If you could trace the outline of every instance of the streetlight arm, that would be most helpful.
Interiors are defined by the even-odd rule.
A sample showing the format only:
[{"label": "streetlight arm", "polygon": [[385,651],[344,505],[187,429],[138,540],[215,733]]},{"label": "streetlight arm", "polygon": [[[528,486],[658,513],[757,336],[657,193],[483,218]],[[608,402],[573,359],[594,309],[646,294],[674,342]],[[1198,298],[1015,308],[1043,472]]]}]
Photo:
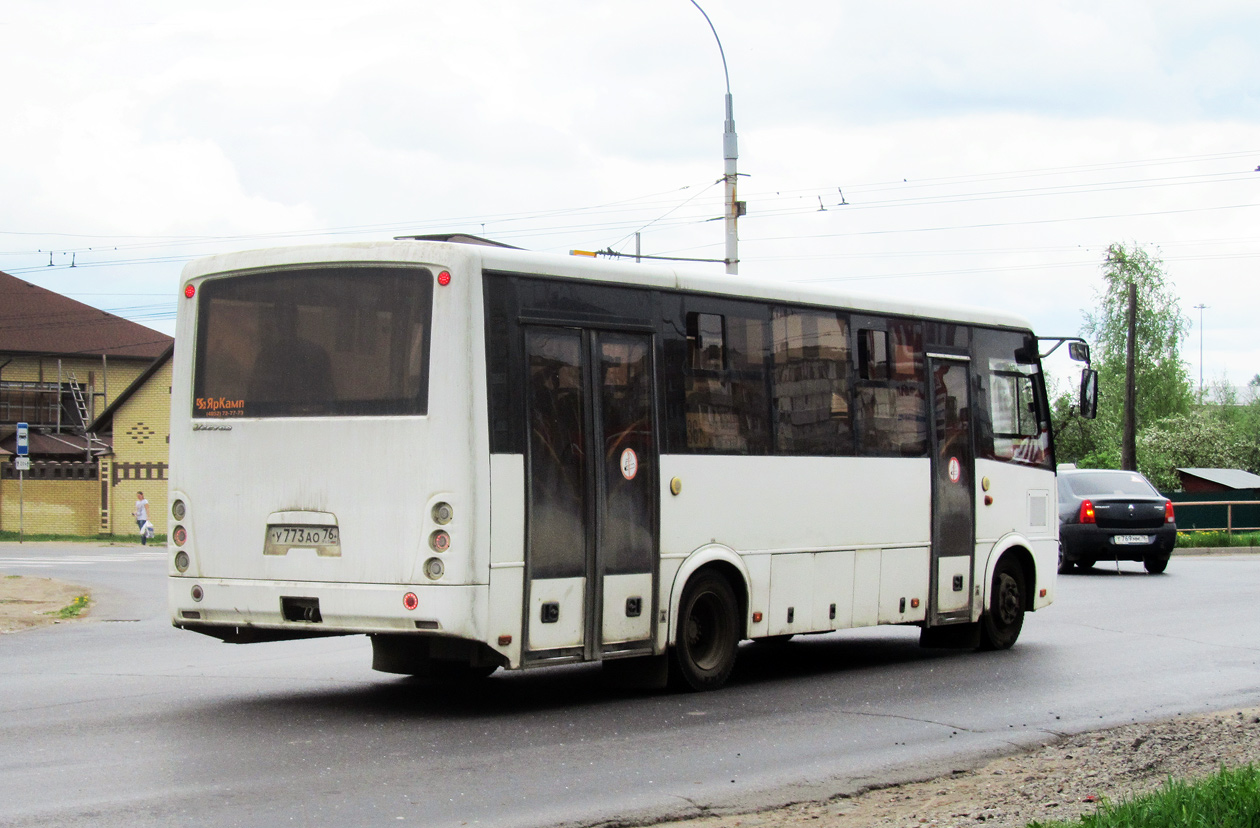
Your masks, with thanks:
[{"label": "streetlight arm", "polygon": [[723,66],[726,88],[727,110],[727,121],[732,120],[732,111],[729,75],[722,45],[715,28],[707,14],[699,4],[694,0],[690,0],[693,4],[700,12],[704,17],[714,35],[717,42]]},{"label": "streetlight arm", "polygon": [[738,150],[733,113],[733,99],[730,89],[729,73],[722,45],[712,21],[696,0],[690,0],[705,18],[717,42],[722,62],[726,86],[725,105],[726,115],[723,138],[724,170],[724,198],[726,206],[725,225],[725,256],[726,270],[728,274],[738,274],[738,236],[737,221],[741,211],[736,191]]}]

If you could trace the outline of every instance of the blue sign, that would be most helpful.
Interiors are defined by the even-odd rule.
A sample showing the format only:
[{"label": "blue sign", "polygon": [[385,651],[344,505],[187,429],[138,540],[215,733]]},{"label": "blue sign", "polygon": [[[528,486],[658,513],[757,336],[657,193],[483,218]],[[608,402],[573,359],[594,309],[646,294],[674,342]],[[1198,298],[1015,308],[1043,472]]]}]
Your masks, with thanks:
[{"label": "blue sign", "polygon": [[29,431],[28,424],[24,422],[17,423],[16,442],[16,453],[19,457],[29,455]]}]

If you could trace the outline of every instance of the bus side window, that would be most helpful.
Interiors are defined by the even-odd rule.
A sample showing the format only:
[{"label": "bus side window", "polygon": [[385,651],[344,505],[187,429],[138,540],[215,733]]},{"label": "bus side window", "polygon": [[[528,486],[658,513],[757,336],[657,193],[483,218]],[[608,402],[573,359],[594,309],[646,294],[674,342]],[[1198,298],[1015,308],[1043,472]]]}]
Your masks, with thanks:
[{"label": "bus side window", "polygon": [[688,312],[686,318],[688,357],[685,372],[686,445],[689,451],[707,453],[766,454],[769,449],[769,405],[766,386],[767,340],[764,321],[753,315],[743,316]]},{"label": "bus side window", "polygon": [[852,455],[854,451],[852,420],[848,320],[838,313],[775,308],[772,315],[773,395],[775,414],[775,451],[782,454],[837,456]]},{"label": "bus side window", "polygon": [[859,331],[859,370],[861,379],[867,380],[882,381],[888,379],[888,363],[887,336],[884,331],[867,329]]},{"label": "bus side window", "polygon": [[1042,388],[1042,378],[1035,361],[1028,362],[1029,351],[1022,333],[976,328],[973,351],[979,368],[976,378],[985,384],[977,396],[977,457],[1051,468],[1052,459],[1046,405]]},{"label": "bus side window", "polygon": [[925,362],[922,325],[913,321],[888,319],[885,331],[875,327],[859,329],[857,338],[859,374],[855,396],[857,420],[858,454],[868,455],[925,456],[927,449],[927,413],[925,388]]}]

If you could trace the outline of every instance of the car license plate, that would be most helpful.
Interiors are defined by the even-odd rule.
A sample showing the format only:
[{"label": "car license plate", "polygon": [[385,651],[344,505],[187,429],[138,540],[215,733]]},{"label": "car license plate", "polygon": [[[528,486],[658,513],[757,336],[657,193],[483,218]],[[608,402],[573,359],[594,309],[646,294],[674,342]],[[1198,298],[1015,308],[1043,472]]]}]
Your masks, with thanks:
[{"label": "car license plate", "polygon": [[292,549],[313,549],[320,557],[337,557],[341,555],[338,526],[294,525],[268,525],[264,549],[265,555],[285,555]]},{"label": "car license plate", "polygon": [[1149,535],[1119,535],[1114,537],[1113,542],[1117,545],[1142,545],[1152,543],[1153,537]]}]

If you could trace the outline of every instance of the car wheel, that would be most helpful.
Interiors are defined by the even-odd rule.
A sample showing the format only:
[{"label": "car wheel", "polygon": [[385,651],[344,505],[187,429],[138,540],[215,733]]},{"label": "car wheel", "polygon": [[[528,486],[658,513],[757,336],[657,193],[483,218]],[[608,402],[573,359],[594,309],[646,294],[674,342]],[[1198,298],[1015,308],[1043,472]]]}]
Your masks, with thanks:
[{"label": "car wheel", "polygon": [[1092,569],[1098,561],[1094,558],[1083,558],[1077,561],[1077,566],[1082,569]]},{"label": "car wheel", "polygon": [[1149,557],[1144,559],[1144,566],[1147,572],[1151,574],[1160,574],[1164,573],[1169,562],[1169,556],[1164,556],[1160,557]]},{"label": "car wheel", "polygon": [[989,608],[981,620],[981,650],[1009,649],[1016,641],[1021,631],[1025,609],[1025,595],[1024,574],[1013,556],[1007,555],[1000,560],[995,570],[992,585],[992,597]]},{"label": "car wheel", "polygon": [[1065,552],[1064,545],[1060,541],[1058,556],[1058,574],[1067,574],[1073,571],[1075,565],[1071,560],[1067,559]]},{"label": "car wheel", "polygon": [[674,683],[683,689],[700,691],[718,689],[726,682],[734,666],[739,641],[738,604],[735,594],[726,578],[713,571],[705,571],[694,576],[685,589],[680,606],[679,624],[672,654]]}]

